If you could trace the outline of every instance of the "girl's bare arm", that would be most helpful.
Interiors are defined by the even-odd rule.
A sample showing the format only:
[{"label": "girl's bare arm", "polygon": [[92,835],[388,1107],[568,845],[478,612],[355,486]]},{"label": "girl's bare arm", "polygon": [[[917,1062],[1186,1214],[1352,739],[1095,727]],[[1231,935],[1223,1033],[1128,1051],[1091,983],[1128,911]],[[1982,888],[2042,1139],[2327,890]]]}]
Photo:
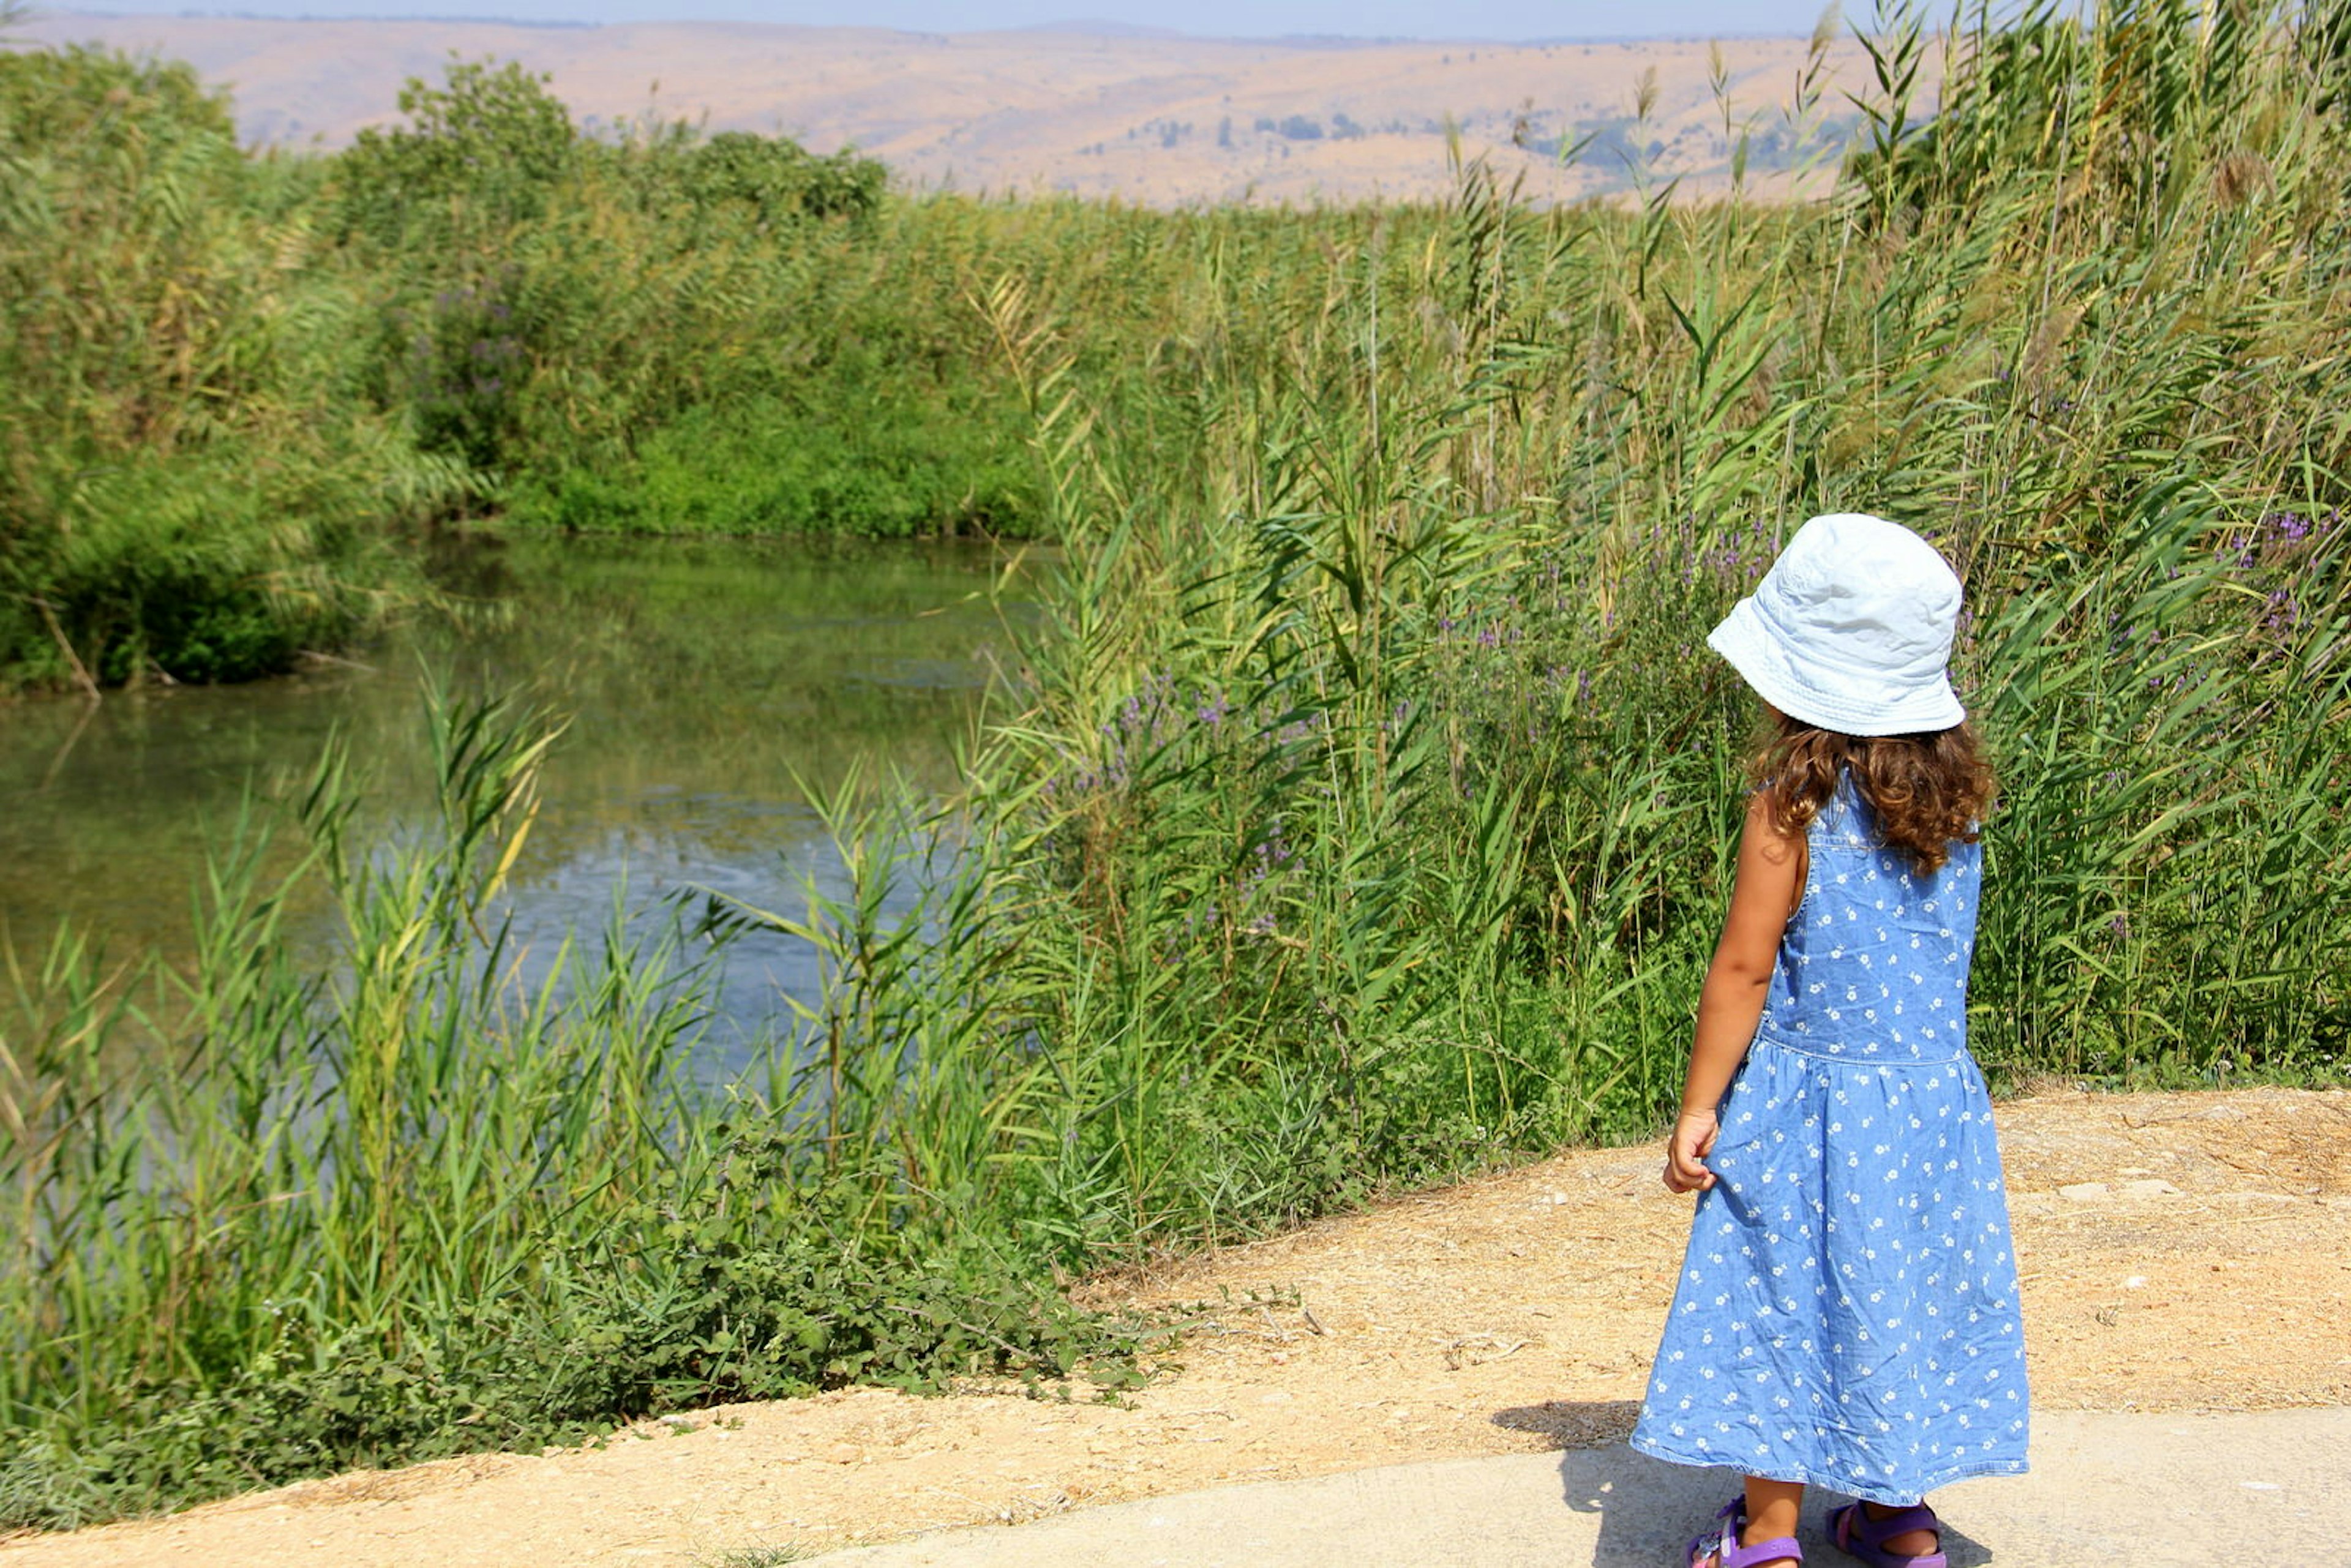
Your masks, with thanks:
[{"label": "girl's bare arm", "polygon": [[1741,837],[1735,883],[1725,926],[1700,993],[1694,1042],[1677,1124],[1668,1145],[1665,1182],[1676,1193],[1710,1187],[1715,1178],[1701,1162],[1715,1142],[1717,1108],[1754,1035],[1775,965],[1778,944],[1801,893],[1806,856],[1804,837],[1781,831],[1767,796],[1760,792],[1751,800]]}]

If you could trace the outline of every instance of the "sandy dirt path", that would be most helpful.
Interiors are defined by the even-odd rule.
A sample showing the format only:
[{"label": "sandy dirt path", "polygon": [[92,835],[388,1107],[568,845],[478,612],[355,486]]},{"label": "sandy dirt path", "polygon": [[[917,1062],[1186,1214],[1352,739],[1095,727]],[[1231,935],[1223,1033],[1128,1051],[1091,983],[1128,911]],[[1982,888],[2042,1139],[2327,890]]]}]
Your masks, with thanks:
[{"label": "sandy dirt path", "polygon": [[[0,1542],[0,1568],[80,1568],[99,1564],[337,1564],[353,1568],[756,1568],[801,1553],[956,1524],[1029,1519],[1093,1502],[1405,1462],[1604,1443],[1627,1431],[1671,1288],[1689,1207],[1659,1186],[1655,1148],[1585,1151],[1086,1289],[1097,1301],[1189,1305],[1178,1364],[1120,1406],[982,1394],[922,1400],[873,1390],[709,1411],[643,1427],[591,1449],[455,1460],[294,1485],[152,1521]],[[2023,1277],[2036,1404],[2050,1410],[2249,1410],[2351,1405],[2351,1093],[2253,1090],[2174,1095],[2042,1094],[2007,1103],[2000,1115]]]}]

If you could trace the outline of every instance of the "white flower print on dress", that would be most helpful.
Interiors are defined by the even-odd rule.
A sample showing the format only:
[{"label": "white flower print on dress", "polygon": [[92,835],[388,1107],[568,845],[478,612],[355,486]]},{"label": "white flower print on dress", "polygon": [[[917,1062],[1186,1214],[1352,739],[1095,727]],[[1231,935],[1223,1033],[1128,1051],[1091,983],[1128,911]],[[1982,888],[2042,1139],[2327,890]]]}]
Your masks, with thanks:
[{"label": "white flower print on dress", "polygon": [[[2024,1470],[2029,1407],[2015,1267],[1988,1093],[1964,1043],[1964,983],[1974,944],[1974,901],[1959,893],[1979,876],[1980,847],[1957,844],[1940,872],[1922,877],[1881,843],[1848,780],[1810,827],[1807,886],[1782,939],[1776,975],[1757,1036],[1724,1101],[1718,1141],[1707,1162],[1719,1179],[1698,1201],[1683,1275],[1632,1445],[1660,1458],[1706,1466],[1729,1460],[1749,1475],[1824,1485],[1871,1500],[1903,1504],[1961,1478]],[[1817,1281],[1811,1292],[1790,1293],[1788,1281]]]}]

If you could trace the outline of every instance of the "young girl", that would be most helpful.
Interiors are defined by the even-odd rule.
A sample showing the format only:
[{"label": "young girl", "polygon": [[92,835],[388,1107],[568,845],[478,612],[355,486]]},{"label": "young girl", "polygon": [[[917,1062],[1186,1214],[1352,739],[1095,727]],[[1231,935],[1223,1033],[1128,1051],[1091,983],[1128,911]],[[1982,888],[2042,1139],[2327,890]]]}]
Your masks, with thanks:
[{"label": "young girl", "polygon": [[1976,825],[1990,805],[1991,777],[1945,674],[1961,585],[1934,548],[1902,527],[1861,514],[1806,522],[1761,583],[1707,639],[1770,706],[1775,733],[1758,758],[1727,923],[1699,998],[1694,1047],[1664,1175],[1669,1189],[1699,1192],[1687,1258],[1632,1445],[1661,1459],[1741,1471],[1745,1489],[1690,1547],[1691,1568],[1780,1568],[1803,1560],[1795,1536],[1803,1488],[1815,1482],[1858,1499],[1828,1517],[1829,1539],[1874,1568],[1946,1568],[1928,1491],[1961,1478],[2025,1469],[2027,1390],[2016,1278],[1988,1093],[1965,1043],[1965,988],[1974,940],[1980,856]]}]

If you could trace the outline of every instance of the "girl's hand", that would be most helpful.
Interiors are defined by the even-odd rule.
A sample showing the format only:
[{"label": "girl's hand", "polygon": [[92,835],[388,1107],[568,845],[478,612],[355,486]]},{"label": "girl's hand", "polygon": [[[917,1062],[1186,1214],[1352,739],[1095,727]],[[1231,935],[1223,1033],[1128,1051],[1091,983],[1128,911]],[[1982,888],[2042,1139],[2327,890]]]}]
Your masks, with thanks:
[{"label": "girl's hand", "polygon": [[1682,1112],[1669,1138],[1663,1180],[1667,1189],[1677,1194],[1709,1189],[1716,1182],[1715,1175],[1701,1163],[1714,1146],[1719,1127],[1715,1112]]}]

